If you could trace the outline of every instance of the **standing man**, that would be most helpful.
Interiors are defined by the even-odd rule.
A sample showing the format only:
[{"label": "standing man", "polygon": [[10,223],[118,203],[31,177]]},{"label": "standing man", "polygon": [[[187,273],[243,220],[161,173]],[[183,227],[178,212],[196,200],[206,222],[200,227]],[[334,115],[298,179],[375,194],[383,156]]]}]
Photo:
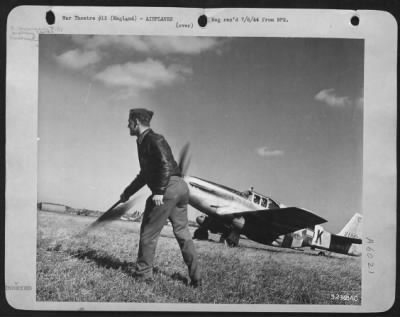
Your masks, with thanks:
[{"label": "standing man", "polygon": [[201,285],[200,271],[194,246],[188,227],[187,208],[189,197],[189,190],[182,177],[180,169],[173,156],[171,149],[163,136],[152,131],[149,125],[154,112],[145,109],[138,108],[130,110],[128,127],[131,135],[137,137],[137,144],[140,167],[140,172],[128,187],[121,194],[121,203],[126,201],[146,184],[152,192],[151,196],[147,199],[140,230],[140,238],[136,270],[134,274],[137,279],[152,280],[153,268],[153,262],[158,239],[161,231],[168,218],[171,222],[174,234],[182,253],[185,262],[188,268],[191,281],[190,286],[197,287]]}]

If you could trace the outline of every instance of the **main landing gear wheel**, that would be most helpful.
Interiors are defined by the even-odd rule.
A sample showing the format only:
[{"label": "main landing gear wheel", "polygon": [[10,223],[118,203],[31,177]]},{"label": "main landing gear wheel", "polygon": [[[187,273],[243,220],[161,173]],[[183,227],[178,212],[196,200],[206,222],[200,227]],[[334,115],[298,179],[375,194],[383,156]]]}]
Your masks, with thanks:
[{"label": "main landing gear wheel", "polygon": [[193,235],[193,239],[202,240],[208,240],[208,231],[207,229],[199,228],[195,230]]},{"label": "main landing gear wheel", "polygon": [[237,247],[239,243],[240,234],[234,231],[230,231],[221,235],[220,240],[220,242],[225,243],[227,246],[232,247]]}]

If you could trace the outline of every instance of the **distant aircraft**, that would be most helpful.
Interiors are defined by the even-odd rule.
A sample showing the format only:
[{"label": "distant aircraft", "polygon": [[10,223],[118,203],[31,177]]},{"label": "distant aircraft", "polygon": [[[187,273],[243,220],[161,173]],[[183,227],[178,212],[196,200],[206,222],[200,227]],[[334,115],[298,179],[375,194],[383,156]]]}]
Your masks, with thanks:
[{"label": "distant aircraft", "polygon": [[[199,216],[196,220],[200,227],[194,231],[193,239],[208,240],[208,231],[221,234],[221,240],[231,246],[237,246],[241,235],[260,243],[285,248],[297,248],[310,247],[352,255],[354,249],[353,244],[361,244],[361,239],[342,233],[335,235],[325,231],[320,224],[326,222],[326,220],[305,209],[296,207],[287,207],[275,201],[271,198],[256,192],[252,189],[243,192],[193,176],[185,176],[184,179],[188,185],[190,190],[189,204],[206,215]],[[351,226],[350,222],[342,231],[351,232],[345,228]]]}]

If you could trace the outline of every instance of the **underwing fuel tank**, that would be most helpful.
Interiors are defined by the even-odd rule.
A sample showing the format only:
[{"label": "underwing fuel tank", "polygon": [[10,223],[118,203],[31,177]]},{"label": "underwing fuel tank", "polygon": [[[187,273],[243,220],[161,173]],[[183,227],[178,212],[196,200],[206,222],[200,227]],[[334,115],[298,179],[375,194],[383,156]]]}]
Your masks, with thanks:
[{"label": "underwing fuel tank", "polygon": [[197,224],[201,226],[205,224],[206,217],[202,215],[197,217],[196,216],[196,220]]}]

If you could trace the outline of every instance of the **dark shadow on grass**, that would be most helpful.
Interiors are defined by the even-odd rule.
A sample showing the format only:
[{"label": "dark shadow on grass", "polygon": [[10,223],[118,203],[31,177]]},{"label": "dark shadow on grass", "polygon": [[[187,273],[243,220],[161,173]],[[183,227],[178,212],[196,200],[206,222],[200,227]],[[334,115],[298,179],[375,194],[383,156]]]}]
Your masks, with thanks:
[{"label": "dark shadow on grass", "polygon": [[153,272],[154,274],[158,274],[163,275],[167,277],[169,277],[174,280],[179,281],[186,285],[189,285],[189,280],[185,276],[178,272],[175,272],[171,275],[162,270],[158,267],[154,267]]},{"label": "dark shadow on grass", "polygon": [[[346,260],[354,257],[348,256],[350,257],[341,257],[335,256],[334,252],[321,255],[316,250],[312,250],[306,249],[307,247],[303,249],[299,248],[295,248],[291,249],[291,248],[276,247],[267,245],[263,246],[255,246],[239,244],[239,246],[232,248],[239,248],[249,249],[258,251],[275,253],[288,254],[296,254],[298,253],[313,257],[330,258],[338,259],[342,260]],[[218,241],[210,239],[206,240],[201,240],[193,239],[196,241],[205,241],[210,243],[223,245],[223,242]],[[246,241],[251,241],[253,240],[246,239]],[[233,247],[229,247],[227,248],[231,248]]]},{"label": "dark shadow on grass", "polygon": [[[130,276],[134,276],[135,267],[135,263],[133,262],[122,261],[115,257],[99,251],[94,249],[79,249],[77,250],[68,250],[68,252],[71,256],[81,260],[89,260],[95,262],[98,266],[103,267],[109,269],[114,269],[116,270],[121,269],[122,272]],[[188,279],[180,273],[174,273],[170,275],[164,271],[157,267],[153,267],[153,273],[163,275],[171,278],[171,279],[183,282],[183,284],[188,285],[189,283]]]},{"label": "dark shadow on grass", "polygon": [[[227,248],[231,248],[233,249],[237,248],[239,249],[243,248],[246,249],[250,249],[260,251],[272,252],[279,253],[294,253],[294,251],[298,251],[299,250],[289,249],[283,249],[285,248],[277,249],[273,249],[272,245],[270,248],[269,246],[265,247],[261,247],[245,245],[240,245],[240,244],[236,247],[231,247],[227,246]],[[193,240],[196,241],[204,241],[209,242],[215,244],[224,245],[223,242],[218,241],[210,239],[206,240]]]},{"label": "dark shadow on grass", "polygon": [[76,250],[68,250],[68,252],[71,256],[81,260],[89,260],[95,262],[98,266],[103,267],[109,269],[121,269],[121,271],[129,275],[132,275],[134,271],[134,263],[125,261],[121,261],[117,258],[113,256],[107,254],[94,249],[80,249]]},{"label": "dark shadow on grass", "polygon": [[171,275],[171,277],[172,279],[178,281],[183,282],[183,284],[188,285],[189,285],[189,282],[187,278],[180,273],[176,272]]}]

